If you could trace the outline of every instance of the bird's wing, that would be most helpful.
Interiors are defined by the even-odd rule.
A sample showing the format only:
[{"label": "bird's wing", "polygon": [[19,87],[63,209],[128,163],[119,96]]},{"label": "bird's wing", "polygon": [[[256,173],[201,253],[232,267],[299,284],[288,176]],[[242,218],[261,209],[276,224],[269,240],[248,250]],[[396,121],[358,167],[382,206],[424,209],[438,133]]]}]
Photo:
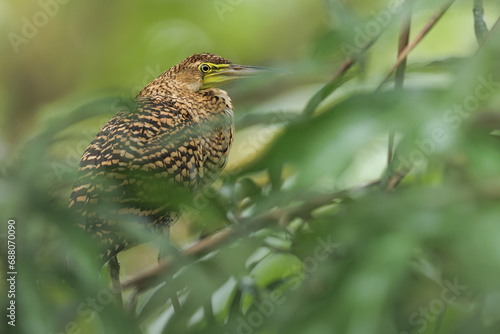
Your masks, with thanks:
[{"label": "bird's wing", "polygon": [[155,192],[169,185],[178,185],[194,187],[198,179],[197,172],[203,163],[201,143],[198,137],[197,125],[189,125],[180,113],[171,105],[164,103],[151,103],[146,106],[138,106],[136,112],[120,112],[103,127],[84,153],[79,168],[79,174],[71,195],[69,207],[78,213],[79,226],[95,233],[106,233],[106,231],[97,231],[116,222],[109,216],[120,215],[153,216],[154,219],[162,219],[161,215],[165,213],[164,201],[160,198],[153,203],[147,200],[157,197]]}]

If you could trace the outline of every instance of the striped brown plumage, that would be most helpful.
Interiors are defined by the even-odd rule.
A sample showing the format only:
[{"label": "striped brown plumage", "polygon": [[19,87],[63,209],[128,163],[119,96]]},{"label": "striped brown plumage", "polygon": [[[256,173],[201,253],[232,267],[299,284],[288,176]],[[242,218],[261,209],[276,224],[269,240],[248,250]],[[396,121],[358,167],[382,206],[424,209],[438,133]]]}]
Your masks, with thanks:
[{"label": "striped brown plumage", "polygon": [[226,163],[233,138],[233,115],[231,102],[226,92],[217,88],[212,88],[200,90],[204,75],[198,70],[199,64],[206,62],[217,64],[232,64],[227,60],[212,54],[195,54],[165,72],[143,89],[136,98],[136,106],[131,110],[120,111],[101,129],[82,156],[77,179],[72,190],[69,207],[77,215],[77,225],[98,240],[101,258],[104,263],[122,250],[137,243],[131,225],[138,226],[154,234],[173,226],[181,213],[173,200],[184,191],[193,192],[213,182]]}]

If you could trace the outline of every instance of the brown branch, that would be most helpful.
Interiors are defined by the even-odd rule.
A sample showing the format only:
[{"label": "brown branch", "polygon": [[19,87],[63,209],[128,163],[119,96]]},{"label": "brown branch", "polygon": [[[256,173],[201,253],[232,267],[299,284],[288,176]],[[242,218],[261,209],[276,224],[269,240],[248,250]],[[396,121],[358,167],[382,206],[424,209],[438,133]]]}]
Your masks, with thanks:
[{"label": "brown branch", "polygon": [[[410,34],[411,22],[411,17],[412,13],[411,8],[408,8],[406,15],[403,19],[400,30],[398,45],[398,58],[400,58],[404,50],[408,47]],[[395,88],[400,89],[403,87],[405,72],[407,61],[407,57],[404,57],[403,61],[399,65],[396,70],[396,83]]]},{"label": "brown branch", "polygon": [[[140,292],[164,281],[167,274],[182,264],[187,257],[194,257],[198,258],[209,253],[226,244],[232,242],[241,237],[249,234],[270,224],[283,224],[283,218],[286,218],[287,223],[293,218],[299,217],[306,218],[310,218],[311,212],[318,208],[329,204],[336,199],[340,199],[370,188],[379,184],[379,180],[330,194],[317,194],[313,195],[309,194],[306,201],[299,205],[287,207],[264,213],[258,216],[240,220],[238,226],[225,229],[201,240],[177,256],[170,256],[160,262],[160,264],[142,271],[124,280],[122,284],[122,288],[133,288]],[[304,200],[305,196],[304,194],[299,197],[295,200]]]},{"label": "brown branch", "polygon": [[386,180],[382,185],[387,191],[393,191],[399,184],[409,173],[410,172],[412,167],[411,166],[409,167],[402,167],[395,171],[395,172],[388,176]]},{"label": "brown branch", "polygon": [[388,167],[392,162],[393,157],[394,153],[394,148],[395,132],[394,130],[390,130],[389,132],[388,139],[388,148],[387,163]]},{"label": "brown branch", "polygon": [[435,25],[453,3],[456,0],[447,0],[444,4],[443,3],[420,31],[410,44],[406,47],[402,51],[399,55],[397,60],[384,79],[380,84],[376,90],[377,91],[381,89],[384,85],[390,78],[394,72],[402,62],[406,61],[408,55],[421,41]]},{"label": "brown branch", "polygon": [[381,33],[373,38],[362,47],[359,52],[358,55],[349,57],[332,75],[328,81],[333,82],[337,80],[355,64],[368,50],[376,42],[383,32],[383,30]]},{"label": "brown branch", "polygon": [[[138,290],[142,291],[163,281],[166,274],[179,264],[173,256],[167,256],[166,258],[160,261],[159,265],[154,265],[136,274],[135,274],[124,280],[122,284],[122,289],[134,287]],[[210,253],[217,246],[221,245],[232,235],[237,231],[234,229],[225,229],[207,237],[199,241],[184,251],[181,255],[190,256],[198,256]]]}]

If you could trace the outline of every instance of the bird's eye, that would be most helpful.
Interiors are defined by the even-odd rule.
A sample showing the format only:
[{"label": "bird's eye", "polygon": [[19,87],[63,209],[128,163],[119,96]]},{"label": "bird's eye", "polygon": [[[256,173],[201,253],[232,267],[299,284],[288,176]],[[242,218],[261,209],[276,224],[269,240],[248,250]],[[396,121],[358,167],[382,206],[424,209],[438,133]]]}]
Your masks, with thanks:
[{"label": "bird's eye", "polygon": [[211,67],[207,64],[202,64],[199,66],[199,70],[203,73],[205,73],[205,74],[210,72],[211,71]]}]

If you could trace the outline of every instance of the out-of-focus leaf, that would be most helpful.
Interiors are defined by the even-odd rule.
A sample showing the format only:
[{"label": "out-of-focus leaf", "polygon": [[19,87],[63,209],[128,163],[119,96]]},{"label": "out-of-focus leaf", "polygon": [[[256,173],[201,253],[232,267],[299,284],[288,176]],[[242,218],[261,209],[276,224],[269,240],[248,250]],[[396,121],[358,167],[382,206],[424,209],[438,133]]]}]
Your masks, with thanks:
[{"label": "out-of-focus leaf", "polygon": [[302,267],[302,262],[295,255],[281,253],[277,253],[267,257],[254,267],[250,274],[255,280],[256,285],[260,287],[265,287],[275,282],[282,281],[293,275],[297,275],[300,271]]}]

